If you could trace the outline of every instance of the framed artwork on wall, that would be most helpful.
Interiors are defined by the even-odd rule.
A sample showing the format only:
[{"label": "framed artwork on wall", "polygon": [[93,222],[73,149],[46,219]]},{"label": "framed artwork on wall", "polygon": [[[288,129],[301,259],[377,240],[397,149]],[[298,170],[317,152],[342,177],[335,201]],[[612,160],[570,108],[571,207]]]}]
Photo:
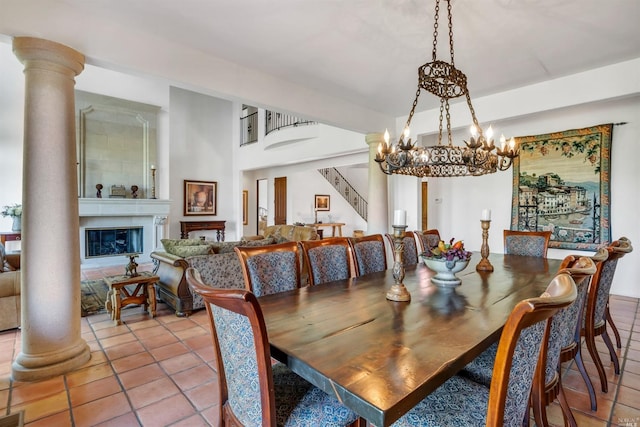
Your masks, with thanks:
[{"label": "framed artwork on wall", "polygon": [[217,209],[217,182],[202,181],[184,180],[184,216],[201,215],[216,215]]},{"label": "framed artwork on wall", "polygon": [[330,209],[330,196],[328,195],[315,195],[315,210],[318,211],[329,211]]},{"label": "framed artwork on wall", "polygon": [[520,156],[514,161],[511,230],[552,231],[549,247],[553,248],[594,251],[611,241],[610,218],[610,155],[613,124],[605,124],[596,126],[547,134],[515,138],[520,149]]}]

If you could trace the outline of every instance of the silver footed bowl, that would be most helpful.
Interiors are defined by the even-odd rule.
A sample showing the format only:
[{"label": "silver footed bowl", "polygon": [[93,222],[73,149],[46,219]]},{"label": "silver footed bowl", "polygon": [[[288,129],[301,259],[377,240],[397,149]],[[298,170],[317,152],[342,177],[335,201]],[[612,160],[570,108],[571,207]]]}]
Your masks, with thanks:
[{"label": "silver footed bowl", "polygon": [[431,278],[431,282],[435,285],[441,287],[451,288],[461,285],[461,280],[454,274],[461,272],[468,266],[470,259],[460,260],[462,259],[447,260],[443,258],[427,257],[422,257],[423,262],[428,268],[437,273]]}]

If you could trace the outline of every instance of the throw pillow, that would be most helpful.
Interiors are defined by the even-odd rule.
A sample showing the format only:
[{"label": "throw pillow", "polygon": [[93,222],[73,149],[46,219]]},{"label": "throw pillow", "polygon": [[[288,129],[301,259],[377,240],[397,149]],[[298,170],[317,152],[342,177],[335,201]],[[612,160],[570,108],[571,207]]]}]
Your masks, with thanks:
[{"label": "throw pillow", "polygon": [[183,245],[179,245],[181,246],[170,247],[170,251],[168,248],[167,251],[168,253],[185,258],[190,256],[201,255],[207,255],[212,253],[212,249],[211,245],[193,245],[189,246]]},{"label": "throw pillow", "polygon": [[161,242],[166,252],[172,253],[173,248],[180,246],[190,246],[205,245],[210,244],[199,239],[161,239]]}]

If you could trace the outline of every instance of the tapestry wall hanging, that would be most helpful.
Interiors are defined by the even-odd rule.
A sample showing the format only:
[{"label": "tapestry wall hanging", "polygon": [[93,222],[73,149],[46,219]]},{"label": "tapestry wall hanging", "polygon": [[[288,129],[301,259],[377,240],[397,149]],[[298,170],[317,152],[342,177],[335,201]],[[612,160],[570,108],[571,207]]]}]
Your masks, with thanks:
[{"label": "tapestry wall hanging", "polygon": [[613,124],[605,124],[597,126],[542,135],[515,138],[520,147],[520,155],[514,162],[511,230],[545,231],[549,229],[552,233],[549,247],[554,248],[594,251],[610,242],[610,155]]}]

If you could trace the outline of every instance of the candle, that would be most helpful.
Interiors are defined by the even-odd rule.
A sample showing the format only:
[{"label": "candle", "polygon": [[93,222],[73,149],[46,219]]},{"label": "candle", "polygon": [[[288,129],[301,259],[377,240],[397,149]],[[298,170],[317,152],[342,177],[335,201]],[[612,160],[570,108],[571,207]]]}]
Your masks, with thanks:
[{"label": "candle", "polygon": [[489,209],[483,209],[482,212],[481,216],[481,220],[486,221],[490,221],[491,219],[491,210]]},{"label": "candle", "polygon": [[151,165],[151,170],[155,170],[156,169],[155,165]]},{"label": "candle", "polygon": [[398,226],[402,225],[406,225],[406,211],[404,210],[395,210],[394,213],[394,218],[393,225],[397,225]]}]

